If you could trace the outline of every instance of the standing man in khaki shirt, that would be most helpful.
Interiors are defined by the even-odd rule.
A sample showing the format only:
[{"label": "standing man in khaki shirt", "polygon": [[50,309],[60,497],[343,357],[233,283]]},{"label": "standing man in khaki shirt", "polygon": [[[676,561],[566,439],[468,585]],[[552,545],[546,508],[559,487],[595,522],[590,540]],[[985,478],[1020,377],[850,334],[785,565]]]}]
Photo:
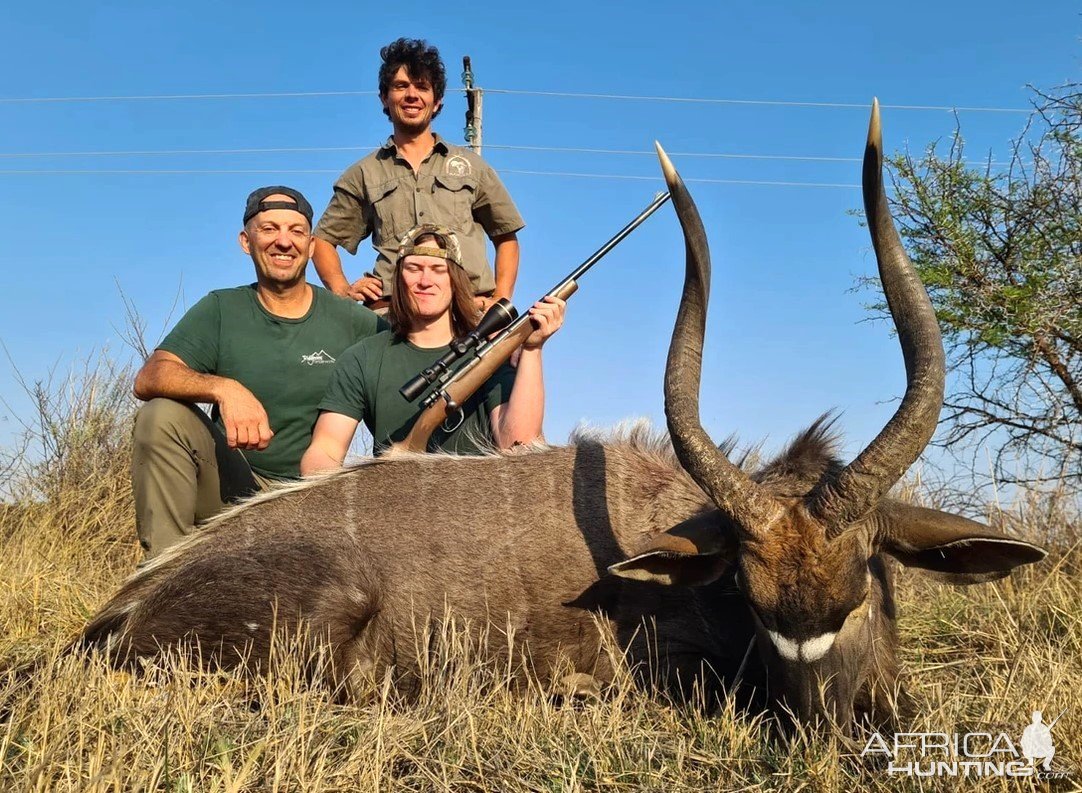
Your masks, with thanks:
[{"label": "standing man in khaki shirt", "polygon": [[[518,231],[525,225],[507,191],[492,168],[473,152],[447,143],[431,131],[431,122],[440,112],[446,85],[446,71],[437,49],[420,40],[397,39],[381,50],[382,65],[379,74],[379,92],[384,111],[392,122],[393,134],[382,147],[348,168],[335,183],[333,195],[315,230],[314,267],[329,290],[359,301],[376,310],[386,309],[393,284],[395,254],[400,238],[417,225],[433,223],[449,227],[457,233],[479,308],[483,310],[498,298],[512,296],[519,265]],[[337,247],[342,246],[355,255],[359,242],[371,234],[377,255],[374,271],[351,283],[345,276]],[[489,267],[485,241],[486,235],[495,245],[495,272]]]}]

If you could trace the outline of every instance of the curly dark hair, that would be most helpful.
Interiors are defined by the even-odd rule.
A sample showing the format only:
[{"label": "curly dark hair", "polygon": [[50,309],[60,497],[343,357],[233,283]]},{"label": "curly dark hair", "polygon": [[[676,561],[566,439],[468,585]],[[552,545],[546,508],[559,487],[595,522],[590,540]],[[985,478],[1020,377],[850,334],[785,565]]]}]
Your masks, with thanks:
[{"label": "curly dark hair", "polygon": [[[444,64],[437,48],[420,39],[400,38],[381,48],[380,53],[382,64],[379,71],[379,93],[381,98],[386,98],[389,91],[391,82],[400,67],[405,67],[410,79],[425,78],[431,83],[436,101],[441,102],[446,88],[446,73]],[[433,119],[442,111],[442,106],[433,113]],[[389,118],[389,113],[385,107],[383,111]]]}]

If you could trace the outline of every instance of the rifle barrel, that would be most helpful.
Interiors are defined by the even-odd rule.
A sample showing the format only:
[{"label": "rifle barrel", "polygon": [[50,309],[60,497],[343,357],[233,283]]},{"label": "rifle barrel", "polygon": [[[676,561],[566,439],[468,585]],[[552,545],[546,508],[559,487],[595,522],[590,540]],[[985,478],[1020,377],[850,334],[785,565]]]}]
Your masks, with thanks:
[{"label": "rifle barrel", "polygon": [[567,281],[576,280],[579,278],[618,244],[667,201],[671,198],[671,194],[667,192],[659,192],[652,203],[585,261],[564,280]]},{"label": "rifle barrel", "polygon": [[[630,234],[659,208],[671,198],[671,194],[667,192],[659,192],[651,203],[639,214],[566,277],[560,281],[557,285],[547,292],[545,296],[557,294],[568,284],[576,281]],[[528,312],[524,311],[502,331],[501,336],[509,333],[529,320]],[[488,344],[477,352],[478,356],[482,357],[487,353]]]}]

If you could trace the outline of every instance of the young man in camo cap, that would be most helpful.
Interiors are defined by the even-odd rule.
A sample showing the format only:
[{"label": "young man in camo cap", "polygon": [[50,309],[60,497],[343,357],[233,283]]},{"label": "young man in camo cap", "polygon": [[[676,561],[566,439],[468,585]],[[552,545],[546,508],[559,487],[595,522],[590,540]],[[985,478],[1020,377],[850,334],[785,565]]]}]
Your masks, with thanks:
[{"label": "young man in camo cap", "polygon": [[[386,328],[386,323],[368,309],[306,282],[305,275],[312,245],[312,207],[300,192],[281,185],[253,190],[246,203],[238,243],[255,265],[256,283],[212,291],[189,310],[153,352],[135,377],[134,394],[145,402],[135,419],[132,475],[138,537],[149,559],[190,533],[194,524],[219,512],[228,503],[279,481],[298,478],[300,459],[309,442],[319,403],[337,358],[351,345]],[[211,403],[213,413],[208,417],[196,403]]]},{"label": "young man in camo cap", "polygon": [[[420,413],[419,405],[433,386],[415,401],[407,401],[398,390],[403,384],[446,353],[452,340],[473,330],[479,319],[472,300],[469,277],[462,263],[462,254],[456,235],[445,227],[422,225],[407,232],[397,254],[389,319],[390,329],[358,343],[341,355],[323,400],[310,447],[301,461],[302,474],[340,467],[359,423],[363,421],[371,433],[377,455],[406,437]],[[462,407],[462,422],[451,431],[440,429],[430,439],[429,450],[477,455],[492,447],[505,449],[519,443],[529,443],[541,438],[544,409],[544,391],[541,354],[545,341],[563,325],[565,302],[548,296],[528,310],[536,330],[525,340],[517,367],[503,366]]]},{"label": "young man in camo cap", "polygon": [[[445,68],[437,49],[424,41],[401,38],[380,50],[379,93],[384,112],[392,123],[393,133],[382,147],[348,168],[335,183],[333,195],[317,226],[313,262],[326,288],[359,301],[378,311],[386,311],[393,291],[394,253],[404,233],[418,224],[432,223],[447,226],[458,235],[477,308],[483,310],[500,297],[512,298],[519,262],[518,232],[525,224],[495,171],[473,152],[450,144],[433,132],[430,125],[441,109],[446,85]],[[377,254],[374,272],[352,282],[345,276],[337,247],[342,247],[355,255],[359,242],[370,235]],[[488,263],[486,239],[491,239],[495,249],[495,273]]]}]

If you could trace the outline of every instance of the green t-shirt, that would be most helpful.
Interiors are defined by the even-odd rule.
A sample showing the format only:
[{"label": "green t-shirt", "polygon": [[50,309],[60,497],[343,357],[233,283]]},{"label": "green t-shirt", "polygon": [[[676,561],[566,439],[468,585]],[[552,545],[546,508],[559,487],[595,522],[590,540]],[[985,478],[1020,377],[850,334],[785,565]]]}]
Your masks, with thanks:
[{"label": "green t-shirt", "polygon": [[[365,307],[312,284],[313,302],[306,316],[294,319],[275,316],[263,307],[253,285],[213,291],[198,302],[182,318],[157,348],[177,355],[194,371],[235,379],[251,391],[266,409],[274,436],[265,451],[243,451],[254,472],[274,478],[299,478],[299,462],[310,442],[319,404],[337,359],[347,348],[387,327],[385,321]],[[216,405],[211,416],[220,424],[220,414]]]},{"label": "green t-shirt", "polygon": [[[448,351],[449,347],[421,348],[386,331],[359,342],[344,352],[336,365],[319,409],[348,416],[364,423],[372,435],[375,453],[379,454],[392,444],[405,438],[420,414],[420,404],[436,386],[431,386],[415,401],[409,402],[398,392],[402,386]],[[509,401],[516,371],[505,363],[465,404],[463,422],[450,433],[440,427],[430,438],[427,450],[469,455],[482,453],[484,445],[491,443],[492,435],[489,417],[493,408]],[[456,369],[468,360],[468,356],[451,368]]]}]

